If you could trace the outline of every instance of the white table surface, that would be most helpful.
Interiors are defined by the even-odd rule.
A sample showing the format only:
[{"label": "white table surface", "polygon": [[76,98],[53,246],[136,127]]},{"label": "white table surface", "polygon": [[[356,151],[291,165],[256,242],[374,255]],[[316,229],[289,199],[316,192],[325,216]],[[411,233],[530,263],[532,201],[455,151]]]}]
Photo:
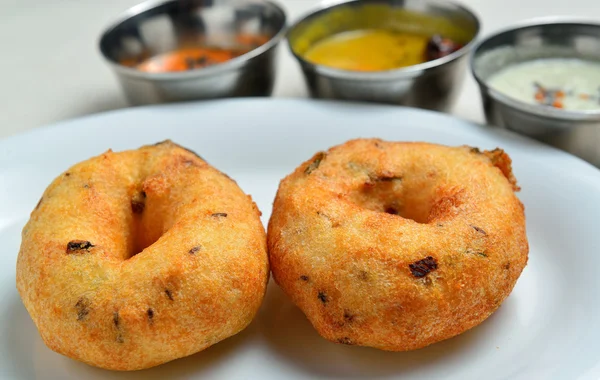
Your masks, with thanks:
[{"label": "white table surface", "polygon": [[[102,60],[97,45],[100,33],[116,16],[140,0],[0,0],[0,105],[0,138],[56,121],[128,106],[112,73]],[[478,14],[483,24],[482,37],[498,29],[529,18],[545,16],[573,16],[600,21],[600,0],[460,0]],[[279,68],[274,97],[306,97],[307,93],[300,70],[284,43],[279,52]],[[478,91],[473,79],[468,74],[463,90],[453,112],[457,116],[479,122],[484,121]],[[290,21],[316,4],[317,0],[278,0],[286,10]]]}]

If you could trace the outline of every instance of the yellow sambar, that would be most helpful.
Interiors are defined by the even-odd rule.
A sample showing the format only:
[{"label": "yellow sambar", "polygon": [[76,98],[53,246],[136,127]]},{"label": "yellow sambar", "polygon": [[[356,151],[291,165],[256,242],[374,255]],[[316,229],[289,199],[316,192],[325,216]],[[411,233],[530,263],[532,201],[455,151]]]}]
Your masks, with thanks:
[{"label": "yellow sambar", "polygon": [[378,71],[394,69],[418,64],[427,61],[426,52],[427,44],[430,38],[428,36],[383,30],[359,30],[340,33],[327,37],[311,46],[304,54],[304,58],[313,63],[345,70],[362,71]]}]

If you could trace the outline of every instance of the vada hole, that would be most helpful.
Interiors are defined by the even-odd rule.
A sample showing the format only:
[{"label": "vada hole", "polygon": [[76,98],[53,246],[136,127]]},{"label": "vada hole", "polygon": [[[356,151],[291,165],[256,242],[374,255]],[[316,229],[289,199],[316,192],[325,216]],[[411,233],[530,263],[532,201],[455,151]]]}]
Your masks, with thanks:
[{"label": "vada hole", "polygon": [[145,249],[155,243],[163,234],[168,229],[164,224],[163,216],[157,213],[152,207],[148,207],[147,195],[145,191],[141,191],[135,193],[131,198],[131,214],[129,230],[128,247],[125,259],[127,260],[140,253]]},{"label": "vada hole", "polygon": [[360,207],[371,210],[392,215],[406,219],[410,219],[418,223],[425,224],[429,222],[431,209],[433,204],[433,184],[423,183],[423,181],[412,181],[408,179],[399,180],[379,179],[376,178],[363,186],[361,186],[350,193],[350,200]]}]

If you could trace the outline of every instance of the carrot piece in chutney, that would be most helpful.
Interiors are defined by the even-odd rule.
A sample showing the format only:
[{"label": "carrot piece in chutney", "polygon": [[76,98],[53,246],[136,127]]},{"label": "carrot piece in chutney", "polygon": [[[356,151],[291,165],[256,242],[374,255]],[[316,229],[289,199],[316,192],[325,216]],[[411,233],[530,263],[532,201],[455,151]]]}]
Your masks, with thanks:
[{"label": "carrot piece in chutney", "polygon": [[535,93],[535,98],[537,101],[542,102],[545,98],[545,94],[543,92],[539,91]]}]

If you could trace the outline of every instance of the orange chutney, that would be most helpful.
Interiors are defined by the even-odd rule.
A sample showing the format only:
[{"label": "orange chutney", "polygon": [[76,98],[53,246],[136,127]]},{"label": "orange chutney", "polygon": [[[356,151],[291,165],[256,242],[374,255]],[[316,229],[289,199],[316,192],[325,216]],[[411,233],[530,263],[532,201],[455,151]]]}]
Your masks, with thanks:
[{"label": "orange chutney", "polygon": [[229,48],[205,46],[197,46],[181,47],[176,50],[157,55],[146,59],[125,59],[120,62],[122,65],[135,68],[141,71],[152,73],[177,72],[201,68],[225,62],[242,55],[252,50],[268,41],[268,37],[256,36],[237,36],[236,40],[239,46],[234,48]]}]

